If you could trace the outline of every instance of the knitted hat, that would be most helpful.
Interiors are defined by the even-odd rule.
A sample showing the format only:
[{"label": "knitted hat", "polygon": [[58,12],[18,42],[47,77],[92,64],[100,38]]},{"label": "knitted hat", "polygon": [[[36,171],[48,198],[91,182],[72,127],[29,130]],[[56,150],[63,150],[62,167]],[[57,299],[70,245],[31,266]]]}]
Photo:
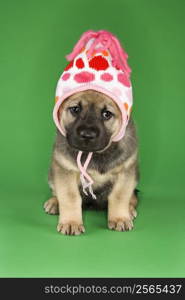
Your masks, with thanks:
[{"label": "knitted hat", "polygon": [[129,77],[131,71],[127,63],[128,56],[122,48],[117,38],[109,32],[105,31],[100,31],[96,32],[92,31],[88,31],[83,34],[71,53],[67,58],[70,62],[64,70],[58,82],[56,90],[56,102],[53,113],[54,120],[57,127],[64,136],[66,131],[60,125],[58,117],[58,111],[61,104],[65,99],[74,93],[91,89],[105,94],[113,99],[119,107],[122,114],[122,125],[118,134],[114,139],[114,141],[118,141],[123,138],[130,114],[132,105],[132,89]]},{"label": "knitted hat", "polygon": [[[59,80],[57,85],[55,99],[56,101],[53,113],[54,122],[61,133],[65,136],[65,129],[61,127],[58,115],[58,111],[63,101],[68,97],[77,92],[88,90],[94,90],[103,93],[111,98],[117,105],[121,111],[122,119],[122,124],[117,135],[113,139],[114,142],[118,141],[124,137],[125,132],[130,116],[132,105],[132,89],[130,79],[129,79],[131,70],[127,63],[128,56],[120,44],[118,40],[114,35],[107,31],[102,30],[97,32],[93,31],[88,31],[83,34],[75,46],[71,54],[67,55],[66,59],[70,62],[66,67]],[[93,182],[86,172],[83,174],[82,169],[84,170],[80,160],[82,153],[80,150],[77,161],[82,174],[85,176],[88,182]],[[86,159],[86,169],[88,164]],[[81,178],[82,182],[85,178]],[[90,155],[88,159],[90,162]]]}]

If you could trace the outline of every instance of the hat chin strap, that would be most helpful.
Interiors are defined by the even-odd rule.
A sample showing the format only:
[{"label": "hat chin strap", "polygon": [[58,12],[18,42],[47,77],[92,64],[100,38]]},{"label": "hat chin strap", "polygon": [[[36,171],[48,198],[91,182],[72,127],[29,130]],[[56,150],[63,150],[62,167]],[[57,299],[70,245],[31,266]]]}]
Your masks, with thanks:
[{"label": "hat chin strap", "polygon": [[82,166],[81,160],[83,152],[81,151],[79,151],[77,157],[77,164],[79,169],[81,173],[80,178],[82,185],[83,191],[85,195],[89,195],[88,194],[86,190],[88,187],[89,192],[93,199],[96,199],[96,195],[94,193],[92,188],[92,184],[94,183],[92,179],[88,174],[87,171],[86,171],[92,157],[93,153],[94,152],[89,152],[85,161],[84,165]]}]

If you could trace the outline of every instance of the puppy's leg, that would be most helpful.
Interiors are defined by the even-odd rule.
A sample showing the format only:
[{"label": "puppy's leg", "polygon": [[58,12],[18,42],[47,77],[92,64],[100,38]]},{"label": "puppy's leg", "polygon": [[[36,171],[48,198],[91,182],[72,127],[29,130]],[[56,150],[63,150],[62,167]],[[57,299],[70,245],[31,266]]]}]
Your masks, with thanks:
[{"label": "puppy's leg", "polygon": [[134,194],[134,190],[136,186],[135,172],[130,172],[126,174],[125,175],[123,171],[122,172],[118,174],[111,193],[110,194],[108,198],[108,225],[109,229],[113,229],[119,231],[131,230],[133,227],[133,223],[132,221],[133,217],[130,210],[133,205],[131,205],[133,199],[133,201],[135,201]]},{"label": "puppy's leg", "polygon": [[62,168],[56,165],[54,169],[54,183],[56,195],[59,205],[59,222],[57,228],[58,232],[69,235],[78,235],[85,232],[82,219],[82,200],[79,191],[77,181],[77,173],[73,171],[69,171]]}]

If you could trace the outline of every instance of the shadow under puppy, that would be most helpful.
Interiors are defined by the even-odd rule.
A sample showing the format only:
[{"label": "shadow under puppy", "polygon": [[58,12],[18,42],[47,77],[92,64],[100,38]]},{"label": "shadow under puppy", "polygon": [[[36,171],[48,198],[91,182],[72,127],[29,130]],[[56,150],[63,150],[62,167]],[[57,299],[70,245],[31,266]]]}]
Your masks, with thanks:
[{"label": "shadow under puppy", "polygon": [[137,199],[135,192],[136,186],[138,182],[138,149],[135,128],[132,118],[120,105],[126,104],[127,112],[130,103],[125,102],[121,103],[115,98],[110,97],[110,93],[97,91],[94,86],[90,85],[84,87],[83,81],[83,87],[80,92],[75,89],[68,97],[64,96],[54,109],[54,118],[58,129],[54,147],[51,166],[49,174],[49,184],[52,190],[53,197],[44,204],[45,212],[52,214],[59,214],[59,222],[57,228],[58,231],[64,234],[78,235],[86,231],[83,224],[82,211],[83,207],[108,208],[108,228],[119,231],[131,230],[133,227],[133,220],[137,215],[136,211]]}]

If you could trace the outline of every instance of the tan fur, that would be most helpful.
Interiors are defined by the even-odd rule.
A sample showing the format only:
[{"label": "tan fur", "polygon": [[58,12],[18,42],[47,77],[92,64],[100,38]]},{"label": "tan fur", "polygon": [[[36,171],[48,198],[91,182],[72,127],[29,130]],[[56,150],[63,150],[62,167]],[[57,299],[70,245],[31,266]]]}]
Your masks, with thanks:
[{"label": "tan fur", "polygon": [[51,214],[58,214],[59,212],[58,205],[58,201],[56,197],[53,197],[51,198],[47,201],[45,202],[44,207],[46,213]]},{"label": "tan fur", "polygon": [[81,206],[82,202],[80,194],[78,189],[77,182],[77,178],[78,174],[76,172],[67,170],[58,165],[57,162],[53,162],[55,171],[54,176],[54,183],[56,195],[58,200],[59,208],[59,222],[57,230],[65,234],[72,234],[77,235],[84,231],[83,223],[82,218],[82,211]]},{"label": "tan fur", "polygon": [[108,198],[108,225],[110,229],[115,229],[119,231],[130,230],[133,228],[132,216],[130,213],[130,203],[131,199],[133,196],[133,192],[136,186],[136,184],[135,175],[131,174],[125,174],[123,170],[117,176],[116,180],[111,193]]},{"label": "tan fur", "polygon": [[55,151],[54,154],[55,159],[58,163],[60,165],[65,169],[69,171],[74,171],[78,172],[79,171],[76,163],[75,165],[71,160],[66,157],[62,155],[57,151]]},{"label": "tan fur", "polygon": [[133,153],[133,155],[128,158],[124,163],[124,169],[126,170],[133,166],[136,162],[137,160],[138,152],[137,151]]}]

